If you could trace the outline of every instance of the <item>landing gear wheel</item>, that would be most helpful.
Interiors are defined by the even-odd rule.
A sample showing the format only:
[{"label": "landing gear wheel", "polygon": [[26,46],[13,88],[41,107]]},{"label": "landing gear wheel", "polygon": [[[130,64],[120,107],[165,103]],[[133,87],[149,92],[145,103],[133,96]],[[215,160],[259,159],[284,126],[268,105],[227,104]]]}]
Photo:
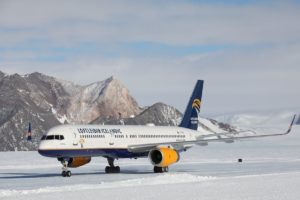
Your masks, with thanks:
[{"label": "landing gear wheel", "polygon": [[154,166],[154,173],[162,173],[163,172],[163,168],[161,167]]},{"label": "landing gear wheel", "polygon": [[72,174],[71,171],[67,171],[66,173],[67,177],[71,177]]},{"label": "landing gear wheel", "polygon": [[62,171],[62,177],[66,177],[66,171]]},{"label": "landing gear wheel", "polygon": [[116,173],[120,173],[120,167],[118,166],[114,167],[116,168],[115,171],[116,169]]},{"label": "landing gear wheel", "polygon": [[154,166],[154,173],[161,173],[168,172],[169,171],[168,167],[160,167]]},{"label": "landing gear wheel", "polygon": [[68,163],[69,159],[65,158],[62,158],[58,160],[61,161],[62,165],[63,165],[62,170],[62,175],[61,173],[62,177],[71,177],[72,173],[71,175],[71,171],[68,170]]},{"label": "landing gear wheel", "polygon": [[105,171],[105,173],[120,173],[120,167],[118,166],[114,166],[114,160],[116,159],[108,157],[107,159],[108,161],[109,166],[106,166]]},{"label": "landing gear wheel", "polygon": [[105,173],[110,173],[110,168],[111,167],[107,166],[105,168]]},{"label": "landing gear wheel", "polygon": [[71,171],[62,171],[62,177],[71,177],[72,174]]},{"label": "landing gear wheel", "polygon": [[168,172],[169,170],[169,168],[168,167],[164,167],[163,170],[163,172]]},{"label": "landing gear wheel", "polygon": [[105,173],[120,173],[120,167],[118,166],[114,167],[106,166],[105,171]]}]

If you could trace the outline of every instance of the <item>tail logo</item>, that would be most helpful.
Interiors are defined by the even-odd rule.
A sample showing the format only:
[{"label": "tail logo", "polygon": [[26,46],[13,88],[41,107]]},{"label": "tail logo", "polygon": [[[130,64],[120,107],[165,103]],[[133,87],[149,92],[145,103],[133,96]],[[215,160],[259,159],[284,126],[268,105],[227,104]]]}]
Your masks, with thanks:
[{"label": "tail logo", "polygon": [[192,104],[192,108],[196,109],[199,113],[200,111],[201,101],[198,99],[194,99],[193,103]]}]

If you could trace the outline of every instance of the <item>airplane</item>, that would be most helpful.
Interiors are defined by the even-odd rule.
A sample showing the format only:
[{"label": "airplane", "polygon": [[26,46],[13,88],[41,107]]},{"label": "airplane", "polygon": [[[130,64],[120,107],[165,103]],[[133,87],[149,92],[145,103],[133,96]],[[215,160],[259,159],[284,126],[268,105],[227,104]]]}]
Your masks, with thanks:
[{"label": "airplane", "polygon": [[242,136],[237,136],[233,137],[229,132],[206,135],[198,130],[198,118],[201,105],[204,80],[198,80],[196,84],[187,106],[181,122],[179,126],[152,126],[130,125],[61,125],[51,128],[41,139],[38,149],[39,154],[43,156],[56,158],[63,164],[61,176],[66,177],[70,177],[72,172],[68,169],[79,167],[89,163],[92,157],[101,156],[107,159],[108,165],[105,169],[105,173],[120,173],[120,167],[114,165],[115,159],[148,157],[154,168],[153,172],[158,173],[168,172],[170,166],[180,160],[180,153],[190,148],[196,144],[201,145],[206,145],[210,142],[223,142],[230,143],[237,140],[252,138],[287,135],[291,130],[296,116],[295,114],[287,131],[283,133]]}]

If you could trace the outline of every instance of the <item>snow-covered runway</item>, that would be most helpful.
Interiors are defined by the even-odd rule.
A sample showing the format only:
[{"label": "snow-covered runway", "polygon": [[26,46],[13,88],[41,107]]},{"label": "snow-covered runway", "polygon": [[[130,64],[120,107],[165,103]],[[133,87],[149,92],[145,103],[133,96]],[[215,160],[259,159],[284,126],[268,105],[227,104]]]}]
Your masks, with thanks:
[{"label": "snow-covered runway", "polygon": [[[217,143],[204,147],[197,146],[182,154],[181,160],[176,164],[170,167],[170,172],[166,174],[153,174],[151,164],[147,159],[129,160],[119,160],[115,163],[121,167],[121,174],[105,174],[104,169],[106,165],[106,160],[102,158],[94,158],[90,164],[77,169],[72,169],[73,174],[72,178],[62,178],[60,174],[61,166],[57,160],[40,156],[37,152],[12,152],[0,153],[0,199],[53,199],[57,198],[72,199],[154,199],[162,198],[183,199],[287,199],[299,199],[300,193],[299,189],[300,181],[300,128],[296,126],[290,136],[254,140],[229,144]],[[243,163],[238,163],[237,158],[243,158]]]}]

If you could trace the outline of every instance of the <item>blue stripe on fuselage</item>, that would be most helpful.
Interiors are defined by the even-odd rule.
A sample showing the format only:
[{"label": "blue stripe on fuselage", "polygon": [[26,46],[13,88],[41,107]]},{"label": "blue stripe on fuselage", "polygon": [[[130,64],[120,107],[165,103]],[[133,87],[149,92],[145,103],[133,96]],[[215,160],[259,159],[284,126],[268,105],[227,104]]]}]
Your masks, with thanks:
[{"label": "blue stripe on fuselage", "polygon": [[119,158],[127,158],[146,157],[148,154],[148,152],[138,153],[134,153],[130,152],[126,149],[63,149],[43,150],[39,149],[38,152],[42,155],[48,157],[86,157],[103,156]]}]

